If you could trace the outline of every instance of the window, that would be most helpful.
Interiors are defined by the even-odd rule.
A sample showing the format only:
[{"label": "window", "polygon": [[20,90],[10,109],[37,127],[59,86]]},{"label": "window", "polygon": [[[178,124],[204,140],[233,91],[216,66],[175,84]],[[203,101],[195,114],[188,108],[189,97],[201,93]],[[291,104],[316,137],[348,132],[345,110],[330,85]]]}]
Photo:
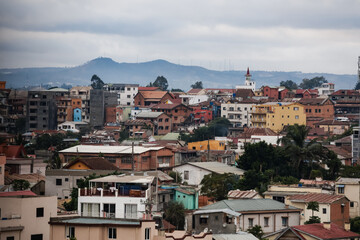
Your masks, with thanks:
[{"label": "window", "polygon": [[166,117],[165,122],[169,122],[169,119],[167,118]]},{"label": "window", "polygon": [[150,240],[150,234],[151,228],[145,228],[145,240]]},{"label": "window", "polygon": [[36,217],[44,217],[44,208],[36,208]]},{"label": "window", "polygon": [[200,216],[200,220],[199,218],[200,224],[207,224],[208,217],[206,216]]},{"label": "window", "polygon": [[125,204],[125,218],[129,219],[133,219],[137,218],[137,205],[135,204]]},{"label": "window", "polygon": [[184,180],[189,180],[189,171],[184,171]]},{"label": "window", "polygon": [[117,233],[116,235],[117,231],[116,233],[116,228],[108,228],[108,238],[111,239],[116,239],[117,235],[116,237]]},{"label": "window", "polygon": [[249,227],[253,227],[253,218],[250,218],[249,217],[248,222]]},{"label": "window", "polygon": [[74,238],[75,236],[75,227],[71,226],[68,226],[66,229],[66,237],[69,238]]},{"label": "window", "polygon": [[62,184],[62,179],[56,179],[56,184],[57,186],[61,186]]},{"label": "window", "polygon": [[324,215],[325,213],[326,215],[327,210],[326,212],[326,208],[323,208],[322,210]]},{"label": "window", "polygon": [[293,107],[294,111],[298,111],[299,109],[299,107],[294,107],[294,109]]},{"label": "window", "polygon": [[354,207],[354,202],[350,202],[350,207],[354,208],[352,207]]},{"label": "window", "polygon": [[126,156],[121,158],[121,163],[128,164],[132,163],[132,157],[130,156]]},{"label": "window", "polygon": [[127,98],[131,98],[131,95],[127,95]]},{"label": "window", "polygon": [[287,227],[288,225],[288,217],[284,217],[280,218],[282,219],[282,226]]},{"label": "window", "polygon": [[15,240],[14,236],[9,236],[5,239],[8,240]]},{"label": "window", "polygon": [[68,182],[69,179],[67,178],[65,178],[65,182]]},{"label": "window", "polygon": [[344,213],[345,204],[341,204],[341,214],[345,214]]},{"label": "window", "polygon": [[115,216],[115,204],[105,204],[103,205],[104,209],[103,207],[104,216],[110,218],[114,218]]},{"label": "window", "polygon": [[344,186],[342,185],[343,186],[338,186],[338,193],[340,194],[344,194]]},{"label": "window", "polygon": [[164,119],[160,118],[159,117],[158,122],[162,122],[163,120]]},{"label": "window", "polygon": [[299,116],[297,115],[296,114],[295,119],[299,119]]},{"label": "window", "polygon": [[41,234],[33,234],[35,235],[31,235],[31,240],[43,240],[43,235]]},{"label": "window", "polygon": [[269,217],[264,217],[264,227],[268,227],[269,225]]}]

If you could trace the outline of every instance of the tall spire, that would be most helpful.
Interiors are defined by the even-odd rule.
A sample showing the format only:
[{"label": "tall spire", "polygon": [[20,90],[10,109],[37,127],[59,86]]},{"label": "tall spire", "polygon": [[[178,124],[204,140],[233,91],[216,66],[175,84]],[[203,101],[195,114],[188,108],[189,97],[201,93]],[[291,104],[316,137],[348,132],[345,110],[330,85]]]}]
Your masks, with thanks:
[{"label": "tall spire", "polygon": [[244,76],[251,76],[249,69],[249,66],[247,69],[247,74]]}]

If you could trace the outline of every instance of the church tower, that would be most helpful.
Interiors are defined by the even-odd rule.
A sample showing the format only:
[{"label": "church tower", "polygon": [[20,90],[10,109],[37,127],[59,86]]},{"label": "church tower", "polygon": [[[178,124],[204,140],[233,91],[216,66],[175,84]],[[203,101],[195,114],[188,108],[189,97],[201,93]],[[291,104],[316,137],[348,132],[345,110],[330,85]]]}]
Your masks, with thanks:
[{"label": "church tower", "polygon": [[245,76],[245,86],[247,86],[247,88],[252,89],[253,92],[255,92],[256,86],[255,81],[252,81],[251,77],[252,75],[250,74],[249,67],[247,68],[247,72]]}]

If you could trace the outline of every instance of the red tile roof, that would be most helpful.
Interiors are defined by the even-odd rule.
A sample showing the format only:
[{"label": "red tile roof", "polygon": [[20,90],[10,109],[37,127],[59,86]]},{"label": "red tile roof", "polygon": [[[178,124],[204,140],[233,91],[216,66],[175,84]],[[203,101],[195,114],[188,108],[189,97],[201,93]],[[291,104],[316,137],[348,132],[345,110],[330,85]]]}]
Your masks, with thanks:
[{"label": "red tile roof", "polygon": [[138,87],[138,91],[152,91],[159,90],[159,87]]},{"label": "red tile roof", "polygon": [[242,191],[238,189],[236,190],[232,190],[228,192],[228,198],[245,199],[251,199],[257,196],[259,196],[259,195],[255,190],[243,191]]},{"label": "red tile roof", "polygon": [[316,89],[296,89],[296,94],[303,94],[307,91],[311,94],[318,94],[318,90]]},{"label": "red tile roof", "polygon": [[339,90],[331,94],[331,96],[337,96],[335,95],[346,96],[359,96],[360,94],[358,91],[354,90],[347,90],[345,90],[343,89]]},{"label": "red tile roof", "polygon": [[70,162],[62,168],[67,169],[79,162],[83,163],[91,169],[94,170],[112,170],[116,171],[120,169],[114,165],[107,160],[99,157],[100,158],[82,158],[74,160]]},{"label": "red tile roof", "polygon": [[26,154],[25,151],[24,147],[21,145],[9,145],[4,144],[0,145],[0,153],[2,153],[8,158],[20,158],[25,157]]},{"label": "red tile roof", "polygon": [[277,136],[277,134],[272,130],[268,128],[247,128],[241,135],[241,137],[245,137],[249,138],[254,135],[259,136]]},{"label": "red tile roof", "polygon": [[325,120],[318,122],[314,124],[315,126],[322,125],[350,125],[350,123],[348,122],[343,121],[331,120]]},{"label": "red tile roof", "polygon": [[[302,98],[299,102],[300,104],[307,105],[322,105],[326,102],[328,98]],[[332,104],[332,101],[331,102]]]},{"label": "red tile roof", "polygon": [[359,234],[350,231],[346,231],[346,230],[337,225],[332,223],[330,224],[330,228],[329,230],[325,228],[324,228],[322,223],[318,223],[314,224],[302,225],[297,226],[293,226],[290,228],[296,231],[296,232],[305,234],[309,234],[321,239],[336,239],[355,238],[359,238],[360,236]]},{"label": "red tile roof", "polygon": [[21,191],[5,192],[0,192],[0,197],[4,197],[19,196],[37,196],[36,194],[29,190],[24,190],[26,191]]},{"label": "red tile roof", "polygon": [[199,93],[202,89],[191,89],[186,93],[191,94],[195,94]]},{"label": "red tile roof", "polygon": [[161,103],[151,106],[151,109],[173,109],[184,104],[180,103],[176,103],[170,104]]},{"label": "red tile roof", "polygon": [[322,193],[311,193],[307,194],[302,194],[294,195],[290,197],[289,198],[290,201],[301,202],[306,202],[304,203],[315,201],[319,203],[332,203],[340,199],[345,198],[345,196],[343,195],[334,195]]}]

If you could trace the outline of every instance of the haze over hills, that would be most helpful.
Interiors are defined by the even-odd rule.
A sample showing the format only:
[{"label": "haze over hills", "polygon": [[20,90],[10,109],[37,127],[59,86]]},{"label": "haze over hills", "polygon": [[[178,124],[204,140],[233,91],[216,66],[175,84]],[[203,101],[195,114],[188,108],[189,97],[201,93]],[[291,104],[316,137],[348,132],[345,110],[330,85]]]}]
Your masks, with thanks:
[{"label": "haze over hills", "polygon": [[[162,76],[166,77],[169,83],[169,88],[179,88],[185,90],[190,89],[190,85],[198,81],[202,81],[204,86],[208,88],[233,88],[244,83],[244,76],[246,69],[239,71],[221,71],[209,70],[205,68],[196,66],[187,66],[174,64],[164,60],[158,60],[140,63],[118,63],[109,58],[104,58],[100,57],[92,60],[82,65],[74,67],[54,68],[28,68],[6,69],[0,69],[0,81],[7,81],[7,88],[20,88],[32,86],[38,86],[48,84],[54,86],[60,86],[63,84],[68,84],[74,86],[86,86],[90,84],[91,75],[96,74],[106,83],[136,83],[144,86],[155,80],[158,76]],[[253,78],[256,82],[258,88],[264,85],[277,86],[281,81],[288,80],[292,80],[299,83],[305,78],[312,78],[316,76],[323,76],[330,82],[335,83],[336,89],[353,89],[357,81],[357,75],[343,74],[345,75],[321,73],[283,72],[257,71],[252,71],[250,65],[250,70]]]}]

